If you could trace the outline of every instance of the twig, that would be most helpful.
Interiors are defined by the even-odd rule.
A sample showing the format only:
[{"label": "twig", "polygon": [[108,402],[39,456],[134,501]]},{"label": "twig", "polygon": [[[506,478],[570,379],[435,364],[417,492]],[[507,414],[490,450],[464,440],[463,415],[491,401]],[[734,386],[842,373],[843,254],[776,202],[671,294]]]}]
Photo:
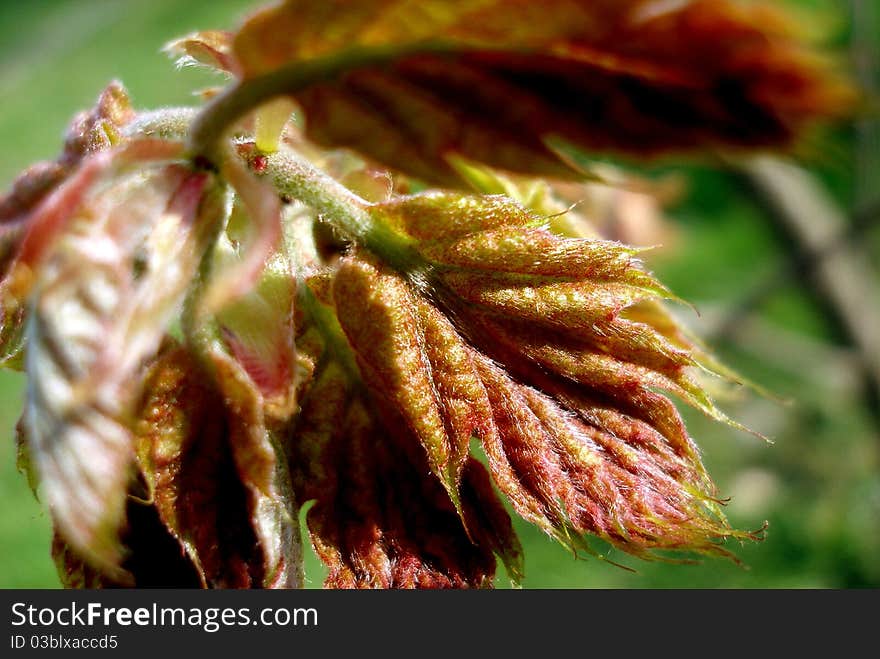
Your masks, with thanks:
[{"label": "twig", "polygon": [[[846,217],[827,194],[820,182],[807,172],[793,165],[770,158],[760,158],[739,166],[739,171],[767,208],[769,217],[776,220],[794,243],[802,270],[809,270],[807,279],[854,347],[858,350],[873,413],[880,421],[880,292],[876,287],[877,275],[864,252],[841,237],[848,233]],[[860,218],[858,231],[863,231],[876,215],[876,210],[868,209]]]},{"label": "twig", "polygon": [[[880,18],[875,0],[850,0],[852,29],[851,50],[853,65],[860,89],[866,94],[870,102],[876,102],[880,75]],[[875,110],[864,114],[856,123],[855,168],[855,192],[857,202],[863,202],[871,195],[880,178],[880,121]]]},{"label": "twig", "polygon": [[738,324],[755,310],[760,307],[773,295],[793,282],[810,275],[817,265],[837,252],[854,244],[880,223],[880,198],[854,213],[844,229],[835,239],[815,251],[803,249],[784,255],[781,264],[772,272],[739,299],[718,322],[707,337],[713,340],[724,340],[736,334]]}]

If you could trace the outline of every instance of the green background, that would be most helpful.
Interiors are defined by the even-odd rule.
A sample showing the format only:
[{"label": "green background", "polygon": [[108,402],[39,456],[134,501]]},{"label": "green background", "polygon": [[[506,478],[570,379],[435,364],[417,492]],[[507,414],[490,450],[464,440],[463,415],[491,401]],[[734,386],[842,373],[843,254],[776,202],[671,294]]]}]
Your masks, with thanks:
[{"label": "green background", "polygon": [[[766,541],[735,548],[746,567],[711,558],[698,565],[643,563],[612,552],[611,557],[637,569],[635,574],[595,560],[577,560],[528,525],[518,524],[527,554],[525,587],[747,587],[880,587],[880,442],[877,410],[866,404],[864,384],[855,365],[858,359],[802,278],[795,277],[772,289],[758,309],[746,315],[734,335],[714,346],[728,363],[792,403],[784,404],[748,393],[722,403],[731,416],[773,438],[773,445],[688,413],[690,428],[722,493],[732,498],[727,512],[736,527],[754,529],[769,521]],[[0,2],[0,186],[5,189],[17,172],[35,160],[55,157],[64,129],[76,110],[89,107],[108,79],[122,79],[140,109],[195,102],[191,91],[217,83],[217,79],[194,69],[179,71],[158,51],[164,42],[194,29],[232,28],[252,4],[243,0],[188,2],[175,0],[39,0],[31,2]],[[648,263],[679,295],[694,302],[703,313],[702,320],[683,309],[686,318],[694,327],[725,314],[756,287],[763,287],[792,249],[737,178],[711,167],[693,165],[657,169],[654,173],[674,171],[688,176],[688,195],[668,211],[676,236],[675,249],[648,256]],[[50,521],[15,469],[13,429],[23,401],[24,379],[19,373],[0,373],[0,588],[59,586],[49,555]],[[810,164],[846,209],[856,206],[855,153],[860,147],[853,129],[845,127],[826,137]],[[863,171],[864,188],[880,196],[880,170]],[[825,14],[845,22],[847,3],[824,3]],[[319,587],[323,574],[315,560],[308,560],[309,586]],[[877,264],[878,234],[873,230],[862,242]],[[868,160],[876,165],[880,154],[868,154]],[[838,41],[847,47],[845,28]]]}]

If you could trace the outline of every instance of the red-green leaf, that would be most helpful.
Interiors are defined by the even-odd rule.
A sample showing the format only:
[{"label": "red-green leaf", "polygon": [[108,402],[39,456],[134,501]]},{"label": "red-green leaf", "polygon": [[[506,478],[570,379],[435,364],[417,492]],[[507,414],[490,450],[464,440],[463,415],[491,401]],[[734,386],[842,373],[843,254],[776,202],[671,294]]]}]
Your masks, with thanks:
[{"label": "red-green leaf", "polygon": [[[309,531],[320,558],[331,569],[326,585],[333,587],[470,587],[491,585],[497,554],[515,582],[522,576],[522,552],[508,516],[493,489],[483,466],[467,456],[467,446],[456,448],[456,442],[477,428],[466,423],[481,415],[491,424],[488,409],[470,411],[466,399],[473,394],[474,382],[468,354],[446,320],[422,303],[416,311],[415,325],[405,322],[397,336],[370,347],[364,325],[382,318],[382,294],[359,308],[357,294],[342,304],[340,319],[356,355],[352,355],[342,328],[332,316],[332,302],[327,280],[312,278],[308,285],[297,344],[304,369],[300,400],[301,409],[290,437],[291,472],[299,502],[316,501],[308,514]],[[408,353],[383,366],[375,360],[394,341],[406,346],[413,330],[431,342],[424,360],[433,365],[432,375],[439,391],[420,403],[416,398],[427,394],[416,375],[412,392],[401,390],[400,368],[414,357]],[[387,287],[386,296],[400,292],[400,282],[391,282],[367,265],[350,264],[331,297],[348,296],[366,279]],[[439,429],[413,417],[427,406],[429,421],[442,416]],[[437,468],[437,455],[447,455],[447,468]],[[366,371],[362,381],[354,356]]]},{"label": "red-green leaf", "polygon": [[96,175],[108,164],[107,160],[93,157],[80,168],[83,159],[124,143],[123,130],[135,117],[126,91],[119,82],[113,82],[101,92],[94,108],[77,116],[68,128],[63,151],[56,161],[34,164],[15,179],[9,192],[0,199],[0,366],[20,368],[26,312],[25,299],[41,254],[50,246]]},{"label": "red-green leaf", "polygon": [[375,245],[398,270],[378,266],[364,249],[343,259],[335,275],[333,296],[341,325],[367,384],[424,446],[431,466],[442,479],[450,459],[459,427],[483,444],[495,482],[521,515],[570,547],[589,549],[583,534],[594,534],[632,554],[650,558],[655,550],[675,549],[727,555],[720,543],[727,537],[751,537],[731,529],[719,511],[711,481],[672,401],[661,392],[670,393],[718,420],[728,421],[694,378],[698,366],[711,367],[659,304],[666,291],[635,257],[637,251],[610,241],[566,238],[552,233],[520,205],[508,199],[434,192],[394,198],[368,207],[377,232],[393,238]]},{"label": "red-green leaf", "polygon": [[[389,166],[439,184],[461,184],[461,178],[447,158],[455,155],[510,170],[553,176],[571,176],[572,170],[546,145],[549,138],[560,138],[588,150],[642,154],[721,147],[788,146],[812,121],[840,115],[852,106],[853,94],[823,57],[806,45],[794,23],[775,5],[719,0],[689,0],[669,3],[656,0],[552,0],[540,3],[515,0],[372,0],[358,3],[287,0],[254,14],[234,37],[235,72],[246,80],[283,71],[304,111],[309,137],[326,146],[350,146]],[[305,83],[296,79],[305,68],[310,72]]]},{"label": "red-green leaf", "polygon": [[[79,189],[80,174],[66,184],[77,192],[69,208],[44,210],[45,221],[31,226],[15,265],[17,272],[36,264],[27,334],[29,387],[23,427],[40,484],[60,534],[89,562],[109,575],[118,568],[121,556],[118,533],[123,517],[133,449],[127,416],[132,400],[138,393],[142,363],[155,352],[194,275],[205,248],[206,222],[197,214],[208,177],[174,164],[131,175],[121,175],[94,189]],[[57,224],[63,227],[52,244],[44,244],[33,227]],[[87,172],[96,160],[107,175],[114,160],[101,154],[90,159],[80,172]]]},{"label": "red-green leaf", "polygon": [[138,462],[158,517],[191,561],[204,587],[293,587],[301,584],[298,528],[284,461],[262,422],[257,396],[239,368],[220,352],[212,353],[222,391],[217,388],[182,348],[168,349],[149,371],[136,430]]}]

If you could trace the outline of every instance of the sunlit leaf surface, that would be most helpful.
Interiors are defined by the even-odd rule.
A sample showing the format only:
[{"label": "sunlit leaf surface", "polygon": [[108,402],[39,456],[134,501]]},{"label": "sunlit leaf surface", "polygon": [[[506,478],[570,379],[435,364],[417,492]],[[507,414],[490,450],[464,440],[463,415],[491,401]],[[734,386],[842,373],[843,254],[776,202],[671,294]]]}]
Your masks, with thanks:
[{"label": "sunlit leaf surface", "polygon": [[[552,176],[571,176],[572,170],[546,144],[548,138],[559,138],[590,151],[648,154],[696,149],[787,146],[814,120],[838,115],[850,108],[853,94],[824,58],[806,44],[798,27],[776,5],[725,0],[555,0],[540,3],[515,0],[377,0],[355,3],[289,0],[255,13],[234,36],[234,64],[211,57],[212,63],[247,79],[324,61],[334,63],[331,77],[291,91],[303,108],[309,137],[326,146],[350,146],[393,168],[435,183],[459,186],[461,179],[447,159],[454,154],[509,170]],[[211,47],[216,35],[193,36],[177,50],[197,53]]]}]

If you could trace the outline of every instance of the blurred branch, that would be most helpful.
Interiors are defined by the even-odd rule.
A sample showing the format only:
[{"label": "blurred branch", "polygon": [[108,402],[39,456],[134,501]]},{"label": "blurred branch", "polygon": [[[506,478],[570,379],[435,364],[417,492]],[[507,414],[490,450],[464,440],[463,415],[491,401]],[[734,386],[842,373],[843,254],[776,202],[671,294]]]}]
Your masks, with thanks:
[{"label": "blurred branch", "polygon": [[[740,349],[774,369],[808,383],[825,397],[834,395],[849,398],[865,394],[865,383],[858,351],[850,346],[835,345],[774,323],[757,314],[745,314],[726,337],[736,343]],[[718,322],[729,318],[729,309],[720,304],[708,305],[701,302],[701,334],[705,335],[704,327],[713,328]]]},{"label": "blurred branch", "polygon": [[832,241],[815,251],[802,249],[784,255],[781,264],[770,274],[742,296],[737,302],[730,307],[727,313],[714,324],[707,335],[716,341],[726,339],[736,334],[738,325],[756,309],[760,307],[781,289],[811,273],[818,263],[828,258],[838,250],[854,244],[865,236],[870,229],[880,224],[880,198],[856,211],[844,229]]},{"label": "blurred branch", "polygon": [[[880,82],[880,14],[876,0],[850,0],[852,33],[851,42],[851,57],[859,85],[869,99],[869,103],[877,103],[878,89]],[[880,179],[880,119],[875,111],[868,111],[856,124],[856,173],[855,188],[857,202],[864,202],[873,191]]]},{"label": "blurred branch", "polygon": [[760,158],[737,166],[739,172],[765,205],[769,214],[792,240],[795,255],[777,276],[746,297],[716,334],[729,334],[732,326],[742,318],[743,312],[751,309],[794,275],[802,275],[826,306],[859,354],[859,359],[867,385],[872,412],[880,419],[880,292],[877,287],[877,275],[864,251],[848,238],[864,232],[880,214],[880,208],[866,208],[851,223],[825,191],[821,183],[805,170],[773,158]]}]

